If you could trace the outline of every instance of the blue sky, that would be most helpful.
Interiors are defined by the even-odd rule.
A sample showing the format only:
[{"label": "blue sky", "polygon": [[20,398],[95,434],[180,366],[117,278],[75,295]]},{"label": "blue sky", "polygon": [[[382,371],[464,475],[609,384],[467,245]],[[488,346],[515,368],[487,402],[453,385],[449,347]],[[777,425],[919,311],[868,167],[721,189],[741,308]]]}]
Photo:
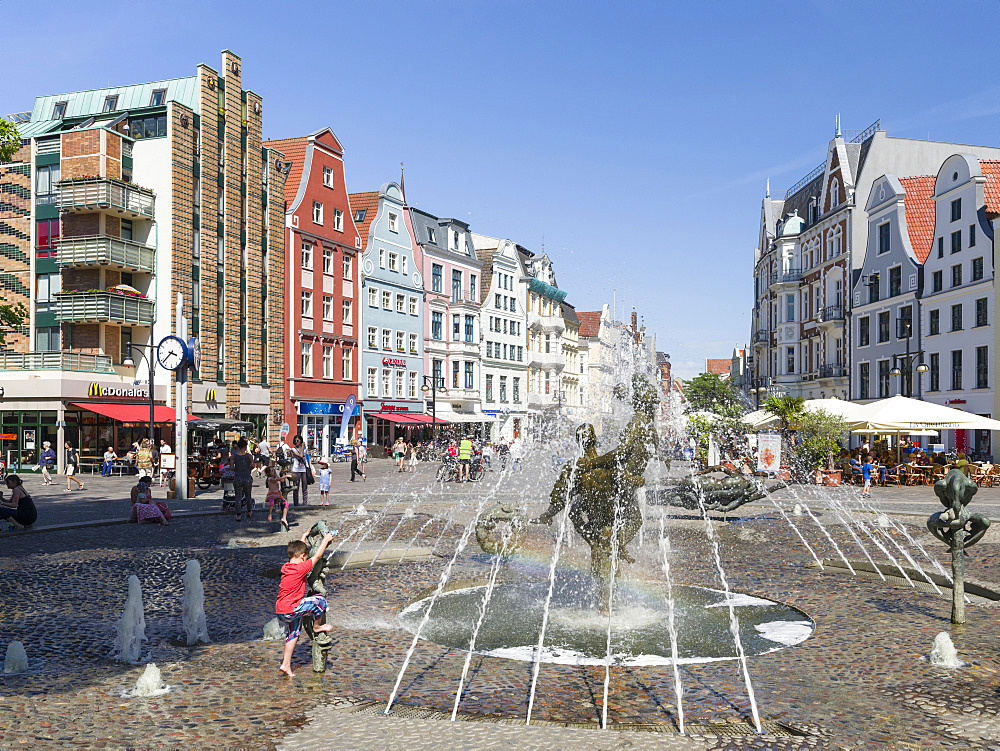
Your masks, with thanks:
[{"label": "blue sky", "polygon": [[997,0],[954,2],[752,2],[486,2],[478,1],[368,2],[81,2],[0,0],[7,74],[0,86],[0,113],[29,110],[36,95],[190,75],[199,61],[218,67],[223,47],[242,55],[244,84],[265,97],[265,138],[288,137],[330,125],[347,147],[347,182],[352,191],[370,190],[399,177],[399,162],[405,162],[407,199],[424,210],[467,220],[474,231],[510,238],[553,257],[559,282],[579,311],[596,309],[616,296],[628,316],[634,305],[682,377],[702,371],[706,357],[727,357],[747,340],[752,296],[752,262],[765,179],[777,196],[822,160],[839,111],[845,129],[863,129],[878,118],[892,136],[1000,145],[1000,86],[993,34],[1000,12]]}]

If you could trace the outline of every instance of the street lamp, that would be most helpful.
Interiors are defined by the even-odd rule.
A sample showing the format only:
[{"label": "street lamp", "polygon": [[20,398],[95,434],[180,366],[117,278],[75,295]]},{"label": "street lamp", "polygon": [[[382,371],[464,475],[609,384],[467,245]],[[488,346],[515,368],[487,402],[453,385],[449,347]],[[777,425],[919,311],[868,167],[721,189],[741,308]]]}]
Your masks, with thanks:
[{"label": "street lamp", "polygon": [[909,348],[912,331],[912,319],[900,316],[897,320],[897,338],[906,338],[906,352],[902,355],[892,355],[893,361],[893,366],[889,371],[889,375],[894,377],[903,376],[900,386],[900,392],[907,397],[912,397],[912,374],[915,364],[918,375],[929,371],[929,366],[920,361],[923,351],[919,350],[911,353]]},{"label": "street lamp", "polygon": [[127,346],[126,355],[122,363],[126,367],[135,367],[136,363],[132,355],[134,349],[141,359],[147,363],[149,372],[148,384],[149,400],[149,438],[151,450],[154,446],[154,381],[155,349],[152,344],[148,345],[138,345],[130,342]]},{"label": "street lamp", "polygon": [[437,393],[446,394],[447,390],[444,386],[444,380],[443,376],[432,376],[424,375],[421,391],[425,393],[430,393],[432,398],[432,418],[433,422],[432,429],[432,442],[436,435],[437,422],[436,419],[436,397]]}]

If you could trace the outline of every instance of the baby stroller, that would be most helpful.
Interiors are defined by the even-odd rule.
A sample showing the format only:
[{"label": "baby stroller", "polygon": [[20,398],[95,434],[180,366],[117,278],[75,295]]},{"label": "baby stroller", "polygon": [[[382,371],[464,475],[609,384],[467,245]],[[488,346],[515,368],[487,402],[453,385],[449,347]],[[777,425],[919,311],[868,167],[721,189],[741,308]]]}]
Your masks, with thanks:
[{"label": "baby stroller", "polygon": [[235,512],[237,500],[235,490],[235,474],[231,467],[224,465],[221,469],[220,473],[223,490],[223,496],[222,507],[224,512]]}]

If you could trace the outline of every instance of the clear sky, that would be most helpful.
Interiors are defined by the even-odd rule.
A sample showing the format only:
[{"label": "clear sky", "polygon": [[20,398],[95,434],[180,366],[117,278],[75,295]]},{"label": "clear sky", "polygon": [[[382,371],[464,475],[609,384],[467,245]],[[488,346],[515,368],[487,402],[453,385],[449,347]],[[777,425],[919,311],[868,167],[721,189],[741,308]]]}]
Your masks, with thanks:
[{"label": "clear sky", "polygon": [[405,162],[407,200],[428,211],[469,221],[473,231],[510,238],[538,252],[543,244],[556,266],[557,280],[578,310],[595,310],[616,296],[628,316],[634,306],[684,378],[703,370],[705,357],[727,357],[747,340],[752,302],[752,262],[766,178],[777,196],[822,160],[839,111],[845,129],[863,129],[878,118],[891,136],[1000,145],[1000,90],[996,38],[1000,1],[884,2],[823,1],[579,2],[447,0],[412,2],[114,2],[0,0],[5,75],[0,83],[0,113],[29,110],[35,96],[190,75],[199,61],[218,67],[222,48],[242,56],[244,86],[263,94],[265,138],[298,136],[329,125],[347,148],[347,178],[351,191],[371,190],[399,177],[399,162]]}]

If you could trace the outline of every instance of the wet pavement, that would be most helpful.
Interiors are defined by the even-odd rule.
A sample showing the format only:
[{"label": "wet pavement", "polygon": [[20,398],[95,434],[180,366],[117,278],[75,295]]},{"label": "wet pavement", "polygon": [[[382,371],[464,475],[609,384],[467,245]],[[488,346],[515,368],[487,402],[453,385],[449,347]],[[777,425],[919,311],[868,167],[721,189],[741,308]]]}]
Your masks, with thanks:
[{"label": "wet pavement", "polygon": [[[660,667],[611,668],[607,730],[600,729],[604,667],[541,664],[531,727],[523,725],[532,675],[531,663],[474,655],[459,706],[459,722],[449,722],[466,653],[420,641],[402,681],[392,716],[381,715],[413,637],[396,622],[400,609],[438,582],[472,513],[456,503],[517,495],[518,481],[442,487],[430,486],[428,465],[415,475],[398,475],[386,460],[372,462],[367,484],[335,483],[330,506],[292,509],[296,527],[284,534],[260,512],[239,526],[231,515],[180,516],[169,526],[110,524],[28,534],[0,533],[0,647],[15,639],[24,642],[32,668],[23,676],[0,676],[0,748],[333,748],[626,748],[1000,748],[1000,663],[997,608],[977,601],[968,606],[969,626],[954,629],[949,625],[950,593],[818,570],[789,520],[823,558],[837,553],[809,516],[782,516],[768,503],[751,504],[717,525],[725,571],[733,590],[785,602],[806,612],[817,628],[807,642],[747,661],[766,735],[749,734],[752,715],[742,675],[735,661],[685,666],[680,670],[688,736],[680,736],[672,669]],[[335,639],[326,673],[312,674],[307,640],[295,650],[296,678],[285,680],[277,672],[281,643],[261,640],[263,626],[272,616],[277,582],[265,574],[285,561],[284,547],[318,518],[339,529],[341,542],[370,518],[350,513],[360,500],[371,510],[383,510],[365,544],[387,541],[437,548],[437,558],[333,573],[329,617]],[[108,657],[131,573],[143,585],[148,658],[158,665],[171,692],[154,699],[122,699],[144,668],[112,662]],[[718,579],[699,519],[685,511],[667,522],[675,582],[717,587]],[[192,557],[201,563],[211,644],[188,647],[180,639],[183,565]],[[501,577],[545,578],[557,531],[533,525],[519,557],[501,569]],[[970,577],[1000,583],[1000,546],[991,533],[966,555]],[[923,659],[939,631],[950,631],[966,668],[940,669]],[[89,520],[123,516],[129,481],[111,479]],[[450,579],[477,579],[488,574],[490,559],[478,551],[474,540],[456,559]],[[816,499],[817,518],[852,561],[864,556],[842,524]],[[648,541],[624,577],[661,583],[654,541]],[[58,497],[38,503],[51,523],[80,521],[85,513]],[[894,516],[948,569],[942,546],[923,530],[923,517]],[[888,490],[930,514],[937,504],[928,488]],[[563,550],[560,569],[586,570],[587,548],[578,541]],[[195,499],[207,511],[218,510],[219,493]],[[550,475],[538,469],[537,487],[551,486]],[[535,493],[532,510],[541,510],[543,494]],[[345,550],[364,534],[355,532]],[[897,531],[888,534],[908,547]]]}]

